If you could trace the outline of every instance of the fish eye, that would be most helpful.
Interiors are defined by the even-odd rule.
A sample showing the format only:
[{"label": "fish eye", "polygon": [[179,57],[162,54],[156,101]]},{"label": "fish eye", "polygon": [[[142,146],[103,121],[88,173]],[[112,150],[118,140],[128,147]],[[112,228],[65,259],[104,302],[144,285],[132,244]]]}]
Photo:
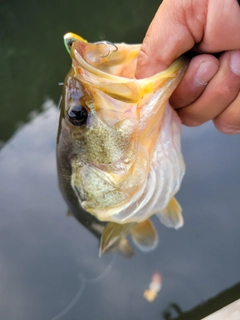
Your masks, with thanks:
[{"label": "fish eye", "polygon": [[76,126],[81,126],[85,124],[87,120],[88,116],[88,112],[83,106],[79,105],[74,105],[76,106],[71,106],[68,111],[68,116],[71,123]]}]

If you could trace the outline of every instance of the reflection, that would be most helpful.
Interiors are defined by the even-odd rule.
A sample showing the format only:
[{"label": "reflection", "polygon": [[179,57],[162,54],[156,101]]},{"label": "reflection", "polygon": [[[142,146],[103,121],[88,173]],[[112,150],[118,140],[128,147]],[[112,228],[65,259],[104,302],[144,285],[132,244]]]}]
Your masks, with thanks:
[{"label": "reflection", "polygon": [[98,276],[97,277],[88,279],[84,275],[80,273],[79,275],[80,285],[79,289],[76,294],[68,305],[50,320],[59,320],[63,318],[63,316],[64,316],[72,310],[75,305],[79,302],[79,300],[83,295],[86,288],[87,284],[91,284],[96,283],[100,281],[111,271],[112,267],[112,266],[110,263],[105,270]]},{"label": "reflection", "polygon": [[180,307],[175,303],[170,303],[168,307],[163,311],[163,316],[164,320],[173,320],[177,317],[175,316],[179,316],[183,313]]},{"label": "reflection", "polygon": [[[197,306],[191,310],[184,313],[179,306],[175,303],[170,303],[168,307],[162,313],[164,320],[200,320],[230,304],[240,298],[240,283],[237,284],[220,293],[214,297],[209,299],[202,304]],[[225,320],[225,315],[224,318]],[[238,318],[233,318],[236,319]]]},{"label": "reflection", "polygon": [[[42,112],[35,118],[16,132],[15,136],[0,151],[1,201],[1,270],[0,274],[2,294],[0,319],[18,319],[31,320],[36,318],[36,314],[42,319],[49,319],[63,311],[67,312],[74,303],[73,307],[62,319],[79,319],[79,313],[82,319],[95,319],[97,314],[101,314],[104,319],[111,320],[111,310],[120,310],[117,319],[162,319],[163,308],[168,306],[170,302],[175,302],[184,310],[190,309],[239,280],[239,251],[236,243],[240,243],[239,232],[239,160],[240,156],[239,149],[235,147],[240,137],[231,137],[219,136],[217,132],[200,128],[196,129],[194,138],[189,129],[189,134],[185,136],[185,142],[189,172],[183,192],[186,196],[181,198],[188,222],[180,234],[162,227],[159,223],[155,224],[164,243],[160,250],[148,255],[138,254],[131,260],[123,259],[117,255],[107,255],[100,259],[96,257],[96,238],[90,233],[86,244],[86,233],[73,218],[65,218],[65,206],[57,186],[55,141],[59,115],[56,107],[52,101],[47,100]],[[163,279],[163,289],[151,305],[141,296],[151,280],[151,274],[155,271],[161,271]],[[93,284],[87,282],[82,295],[82,276],[78,277],[79,271],[87,279],[94,279],[106,269],[110,271],[103,280]],[[192,164],[201,160],[201,156],[206,150],[210,150],[210,159],[208,163],[203,158],[205,171],[196,169]],[[199,308],[199,317],[196,309],[194,316],[183,317],[178,319],[201,319],[202,314]],[[229,298],[234,299],[229,292],[222,300],[223,305],[227,303]],[[116,262],[111,270],[107,266],[113,257]],[[197,195],[195,191],[196,181],[200,182]],[[239,285],[234,298],[240,297]],[[16,307],[12,309],[12,301],[18,301]],[[210,202],[210,196],[213,192],[215,198]],[[200,194],[202,203],[196,202]],[[197,132],[201,132],[201,137],[196,137]],[[221,165],[218,158],[225,162]],[[202,173],[202,182],[198,179]],[[210,177],[206,185],[206,176]],[[173,309],[172,316],[177,317]],[[233,157],[231,150],[235,152]]]},{"label": "reflection", "polygon": [[149,302],[153,302],[156,298],[158,294],[162,287],[162,277],[160,273],[159,272],[155,272],[152,276],[151,283],[150,281],[149,287],[148,289],[144,291],[144,298]]},{"label": "reflection", "polygon": [[144,252],[154,250],[158,243],[158,236],[155,227],[148,218],[154,214],[167,226],[177,229],[183,225],[182,210],[174,196],[179,189],[185,168],[180,146],[180,132],[181,124],[176,114],[166,101],[182,77],[185,69],[185,58],[178,59],[167,70],[147,79],[135,80],[134,73],[140,45],[131,45],[123,44],[112,45],[101,42],[91,43],[72,33],[64,35],[65,45],[72,59],[72,68],[65,79],[57,143],[57,157],[60,188],[72,214],[100,240],[100,255],[107,251],[117,250],[128,256],[132,256],[133,251],[126,238],[130,234],[135,244]]}]

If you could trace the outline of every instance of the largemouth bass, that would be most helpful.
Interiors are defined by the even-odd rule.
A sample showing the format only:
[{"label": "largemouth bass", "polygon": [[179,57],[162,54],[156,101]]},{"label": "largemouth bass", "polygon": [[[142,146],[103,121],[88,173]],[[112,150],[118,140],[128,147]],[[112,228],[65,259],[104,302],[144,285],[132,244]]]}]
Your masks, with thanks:
[{"label": "largemouth bass", "polygon": [[[174,196],[179,189],[185,170],[184,160],[181,151],[180,141],[181,123],[176,113],[168,103],[169,98],[181,79],[186,68],[186,62],[185,58],[179,58],[166,70],[146,79],[136,80],[134,74],[140,45],[114,44],[107,42],[90,43],[75,34],[69,33],[64,36],[65,45],[72,59],[72,67],[65,80],[58,135],[57,152],[60,187],[65,194],[71,189],[71,196],[73,203],[102,222],[109,222],[102,234],[100,253],[131,233],[136,243],[146,251],[146,247],[152,249],[157,245],[157,237],[155,228],[147,219],[154,214],[158,216],[161,222],[170,227],[179,228],[184,224],[180,206]],[[68,185],[67,190],[64,184]]]}]

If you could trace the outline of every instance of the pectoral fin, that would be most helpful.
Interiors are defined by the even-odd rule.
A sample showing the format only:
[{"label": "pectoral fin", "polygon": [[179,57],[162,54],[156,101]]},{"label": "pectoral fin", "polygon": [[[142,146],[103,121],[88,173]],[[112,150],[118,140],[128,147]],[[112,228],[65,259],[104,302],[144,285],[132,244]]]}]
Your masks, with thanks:
[{"label": "pectoral fin", "polygon": [[175,197],[173,197],[168,204],[166,208],[165,208],[160,212],[156,214],[162,223],[168,227],[172,227],[176,229],[178,229],[183,226],[184,222],[184,221],[181,211],[182,213],[182,209]]},{"label": "pectoral fin", "polygon": [[116,223],[110,222],[106,225],[101,238],[99,252],[99,257],[111,247],[123,238],[125,238],[129,232],[133,224],[131,223],[127,224],[123,224],[121,225]]},{"label": "pectoral fin", "polygon": [[156,230],[153,224],[150,220],[147,220],[134,226],[131,231],[131,235],[134,242],[141,251],[146,252],[151,251],[155,249],[158,243],[158,235]]}]

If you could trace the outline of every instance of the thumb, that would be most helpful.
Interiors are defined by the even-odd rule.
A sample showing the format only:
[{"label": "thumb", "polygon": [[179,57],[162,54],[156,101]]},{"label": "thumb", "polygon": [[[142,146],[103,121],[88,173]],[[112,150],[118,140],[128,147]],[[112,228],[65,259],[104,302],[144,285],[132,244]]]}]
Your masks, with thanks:
[{"label": "thumb", "polygon": [[207,0],[181,0],[164,0],[160,6],[155,16],[150,25],[139,52],[135,77],[138,78],[143,78],[151,76],[167,68],[174,60],[185,52],[191,49],[196,43],[201,41],[204,31],[204,27],[207,11]]}]

